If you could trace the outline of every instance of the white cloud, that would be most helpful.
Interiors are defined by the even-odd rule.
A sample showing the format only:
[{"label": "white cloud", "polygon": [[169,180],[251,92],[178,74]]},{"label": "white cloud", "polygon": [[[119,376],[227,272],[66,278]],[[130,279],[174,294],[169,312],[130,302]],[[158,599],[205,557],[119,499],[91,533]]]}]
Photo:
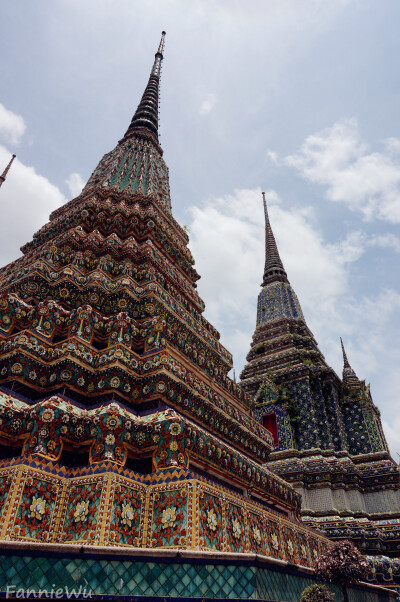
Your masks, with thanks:
[{"label": "white cloud", "polygon": [[[0,265],[4,265],[8,262],[14,260],[20,255],[19,247],[32,239],[33,234],[48,221],[49,213],[66,201],[60,190],[45,177],[37,173],[34,168],[22,164],[17,158],[14,162],[1,189],[1,205],[3,214],[7,218],[0,220]],[[0,164],[4,164],[9,160],[10,152],[0,145]]]},{"label": "white cloud", "polygon": [[372,235],[367,242],[368,245],[374,247],[372,246],[391,249],[400,254],[400,238],[391,233],[380,235]]},{"label": "white cloud", "polygon": [[68,186],[71,194],[73,198],[79,195],[84,187],[85,183],[80,174],[76,173],[72,173],[66,181],[66,183]]},{"label": "white cloud", "polygon": [[366,219],[377,218],[395,223],[400,223],[400,167],[396,157],[392,156],[394,151],[398,151],[400,140],[393,138],[386,140],[386,154],[382,152],[369,152],[368,146],[361,141],[356,119],[347,119],[335,123],[332,127],[307,137],[298,153],[284,157],[283,163],[297,170],[304,179],[326,186],[326,196],[329,200],[345,203],[350,209],[360,211]]},{"label": "white cloud", "polygon": [[25,131],[26,127],[24,120],[22,116],[14,113],[10,110],[6,109],[1,103],[0,105],[0,133],[4,139],[4,140],[13,144],[18,144]]},{"label": "white cloud", "polygon": [[400,153],[400,139],[392,137],[390,137],[384,141],[387,151],[392,154],[396,154]]},{"label": "white cloud", "polygon": [[217,98],[215,94],[211,93],[207,93],[209,94],[206,94],[200,106],[200,110],[199,111],[201,115],[206,115],[210,113],[213,109],[216,103]]}]

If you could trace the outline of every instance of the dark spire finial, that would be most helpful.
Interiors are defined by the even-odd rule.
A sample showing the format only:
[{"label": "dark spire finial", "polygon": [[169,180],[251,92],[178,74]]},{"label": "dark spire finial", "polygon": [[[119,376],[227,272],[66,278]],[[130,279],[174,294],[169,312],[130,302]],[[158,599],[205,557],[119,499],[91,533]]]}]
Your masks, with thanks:
[{"label": "dark spire finial", "polygon": [[265,266],[262,286],[264,286],[271,282],[278,281],[288,282],[287,275],[284,269],[283,264],[280,258],[275,239],[272,230],[269,219],[265,194],[265,192],[262,192],[264,209],[265,223]]},{"label": "dark spire finial", "polygon": [[344,364],[344,368],[350,368],[350,364],[349,364],[348,360],[344,346],[342,338],[340,337],[341,346],[342,350]]},{"label": "dark spire finial", "polygon": [[16,156],[17,155],[13,154],[11,159],[0,177],[0,188],[1,186],[5,180],[8,172]]},{"label": "dark spire finial", "polygon": [[165,38],[166,32],[163,31],[158,49],[156,53],[152,69],[150,75],[149,80],[138,107],[133,117],[125,136],[128,136],[135,131],[144,131],[154,136],[158,143],[158,116],[159,94],[159,88],[161,69],[161,65],[163,58],[163,54],[165,43]]},{"label": "dark spire finial", "polygon": [[341,344],[344,364],[343,369],[343,383],[348,386],[354,386],[359,387],[359,380],[349,362],[345,351],[343,342],[341,336],[340,338]]}]

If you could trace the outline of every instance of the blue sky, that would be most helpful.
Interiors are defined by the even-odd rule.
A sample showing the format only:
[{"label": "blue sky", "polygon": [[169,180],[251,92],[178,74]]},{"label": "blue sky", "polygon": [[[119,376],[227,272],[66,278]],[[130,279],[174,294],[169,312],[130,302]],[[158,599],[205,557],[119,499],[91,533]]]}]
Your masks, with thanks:
[{"label": "blue sky", "polygon": [[267,191],[273,228],[288,276],[298,296],[308,324],[329,364],[340,374],[342,365],[339,336],[343,337],[349,359],[358,376],[370,382],[374,400],[381,410],[385,429],[393,454],[400,451],[400,288],[398,264],[400,256],[400,113],[399,38],[400,3],[395,0],[192,0],[4,0],[0,5],[1,37],[0,168],[14,151],[18,157],[0,194],[3,217],[0,226],[0,262],[4,264],[19,255],[19,248],[46,221],[51,210],[76,195],[104,153],[112,149],[125,131],[145,87],[162,29],[167,32],[161,87],[160,138],[170,173],[174,217],[190,227],[190,244],[201,278],[198,288],[206,303],[206,317],[220,330],[223,344],[233,353],[237,376],[243,366],[255,325],[256,301],[263,271],[264,247],[261,190]]}]

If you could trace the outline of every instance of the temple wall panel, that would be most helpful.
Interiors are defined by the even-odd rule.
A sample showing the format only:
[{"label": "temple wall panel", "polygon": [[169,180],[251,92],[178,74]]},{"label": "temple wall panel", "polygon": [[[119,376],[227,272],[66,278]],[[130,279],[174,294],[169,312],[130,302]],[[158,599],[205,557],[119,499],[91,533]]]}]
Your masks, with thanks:
[{"label": "temple wall panel", "polygon": [[303,510],[328,510],[332,508],[334,504],[334,498],[333,500],[332,490],[328,487],[323,487],[325,488],[311,489],[307,491],[307,507],[303,505]]},{"label": "temple wall panel", "polygon": [[6,541],[78,544],[97,546],[122,546],[134,548],[205,550],[238,553],[254,553],[305,566],[312,566],[314,557],[327,545],[325,538],[278,513],[267,511],[264,505],[210,482],[194,479],[190,471],[180,468],[162,471],[148,475],[142,475],[107,462],[79,469],[68,469],[31,456],[31,463],[20,464],[16,469],[5,466],[0,470],[0,483],[8,483],[8,496],[4,498],[0,520],[1,538]]},{"label": "temple wall panel", "polygon": [[343,489],[336,489],[332,491],[333,503],[335,508],[339,510],[349,510],[350,508],[349,500],[345,490]]},{"label": "temple wall panel", "polygon": [[359,491],[354,489],[355,490],[351,490],[345,491],[349,501],[349,508],[353,511],[357,511],[366,512],[366,507],[364,497]]},{"label": "temple wall panel", "polygon": [[378,491],[364,494],[366,510],[369,513],[378,513],[395,512],[400,510],[399,497],[399,492],[389,491]]}]

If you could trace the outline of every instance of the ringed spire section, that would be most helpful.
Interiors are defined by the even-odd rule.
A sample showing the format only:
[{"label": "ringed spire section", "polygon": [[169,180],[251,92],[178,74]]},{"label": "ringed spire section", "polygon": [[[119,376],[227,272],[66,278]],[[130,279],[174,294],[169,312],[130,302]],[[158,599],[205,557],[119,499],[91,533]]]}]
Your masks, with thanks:
[{"label": "ringed spire section", "polygon": [[161,66],[163,58],[163,52],[165,44],[165,38],[166,32],[163,31],[158,49],[155,55],[154,63],[150,75],[149,80],[140,102],[130,124],[125,136],[128,136],[138,129],[144,129],[153,134],[158,142],[158,120],[159,98],[159,89],[161,70]]},{"label": "ringed spire section", "polygon": [[271,282],[279,281],[288,282],[287,275],[280,257],[273,232],[270,224],[265,193],[262,191],[265,221],[265,264],[262,287]]}]

